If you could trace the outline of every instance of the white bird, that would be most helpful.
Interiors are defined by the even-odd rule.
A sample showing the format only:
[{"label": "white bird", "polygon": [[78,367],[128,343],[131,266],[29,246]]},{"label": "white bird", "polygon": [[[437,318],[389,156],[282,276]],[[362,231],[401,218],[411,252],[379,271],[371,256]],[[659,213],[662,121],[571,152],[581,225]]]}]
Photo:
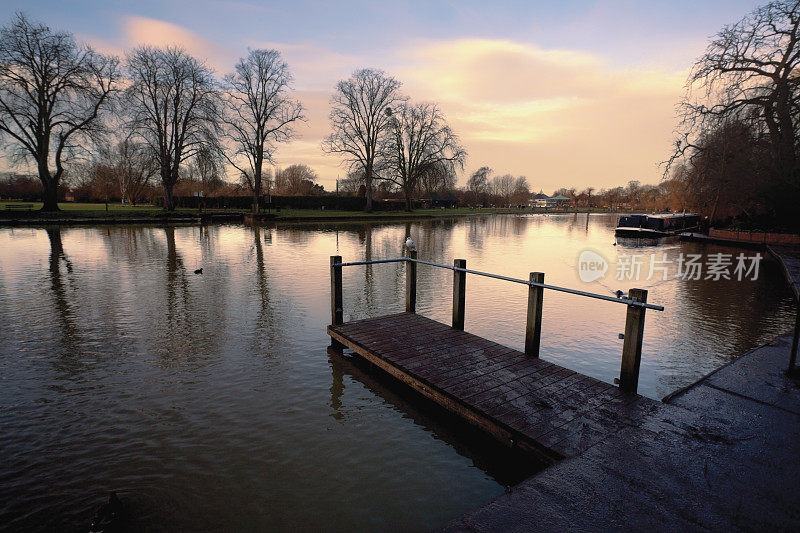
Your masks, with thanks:
[{"label": "white bird", "polygon": [[415,251],[416,249],[414,241],[412,240],[410,236],[409,236],[405,242],[405,245],[408,251]]}]

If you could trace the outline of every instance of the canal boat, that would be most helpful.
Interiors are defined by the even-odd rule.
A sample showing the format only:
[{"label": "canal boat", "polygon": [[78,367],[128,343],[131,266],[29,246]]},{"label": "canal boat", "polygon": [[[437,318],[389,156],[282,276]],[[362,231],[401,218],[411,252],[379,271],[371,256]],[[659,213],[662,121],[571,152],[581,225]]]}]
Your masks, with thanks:
[{"label": "canal boat", "polygon": [[700,215],[688,213],[669,213],[652,215],[638,214],[621,216],[616,227],[615,234],[622,237],[659,238],[677,235],[683,232],[696,230],[700,228],[701,219]]}]

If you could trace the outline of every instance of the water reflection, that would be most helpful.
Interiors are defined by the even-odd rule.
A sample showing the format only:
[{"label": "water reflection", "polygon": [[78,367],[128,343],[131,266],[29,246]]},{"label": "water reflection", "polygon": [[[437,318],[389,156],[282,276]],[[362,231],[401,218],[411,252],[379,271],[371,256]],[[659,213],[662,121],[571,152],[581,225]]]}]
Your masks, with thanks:
[{"label": "water reflection", "polygon": [[344,390],[344,375],[348,376],[362,384],[371,392],[382,399],[419,425],[431,428],[438,438],[453,446],[461,455],[470,459],[475,466],[486,472],[500,484],[507,487],[515,485],[548,466],[517,450],[505,447],[469,425],[455,421],[444,411],[435,404],[415,392],[389,379],[364,361],[351,357],[333,349],[328,350],[332,378],[331,397],[332,417],[338,420],[344,419],[347,406],[342,404],[342,394]]},{"label": "water reflection", "polygon": [[[0,377],[0,521],[9,528],[82,529],[107,490],[119,490],[138,503],[140,529],[423,529],[435,527],[500,493],[511,478],[486,458],[499,454],[472,445],[474,437],[431,415],[430,404],[411,401],[388,381],[345,359],[328,356],[329,255],[342,255],[345,260],[398,258],[407,237],[413,237],[422,259],[449,264],[464,257],[472,268],[524,278],[532,271],[544,271],[550,283],[608,293],[634,284],[609,278],[581,287],[574,264],[582,250],[593,249],[613,263],[621,253],[716,253],[719,248],[688,243],[614,244],[614,217],[570,215],[438,219],[415,222],[312,224],[264,227],[214,226],[0,229]],[[740,353],[792,327],[792,297],[775,265],[766,263],[759,282],[643,281],[652,301],[666,306],[665,313],[648,312],[640,391],[656,398],[692,381]],[[618,374],[625,306],[548,292],[544,300],[542,357],[610,382]],[[527,292],[523,286],[472,276],[467,281],[466,330],[516,348],[523,345]],[[353,319],[403,310],[405,278],[403,264],[384,264],[344,269],[344,318]],[[452,272],[419,265],[417,312],[446,323],[451,319]]]}]

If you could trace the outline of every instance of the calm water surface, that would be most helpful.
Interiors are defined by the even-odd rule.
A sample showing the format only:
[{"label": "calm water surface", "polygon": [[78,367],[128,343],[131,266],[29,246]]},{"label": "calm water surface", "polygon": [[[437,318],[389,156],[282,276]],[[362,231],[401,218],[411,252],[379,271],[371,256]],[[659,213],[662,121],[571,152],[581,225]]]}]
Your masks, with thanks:
[{"label": "calm water surface", "polygon": [[[501,216],[393,224],[298,225],[256,229],[238,226],[184,227],[0,228],[0,529],[86,530],[90,516],[109,490],[117,490],[130,509],[129,528],[166,530],[265,530],[430,529],[494,497],[531,470],[457,426],[364,367],[326,352],[329,315],[329,255],[340,254],[347,260],[397,257],[407,234],[415,238],[420,258],[452,264],[453,258],[465,258],[471,268],[526,278],[530,271],[544,271],[549,283],[606,293],[635,286],[650,289],[649,301],[666,306],[664,313],[648,312],[639,392],[657,399],[792,327],[791,295],[776,264],[764,261],[758,281],[616,281],[613,268],[621,254],[732,253],[740,250],[680,242],[645,245],[613,242],[614,216],[567,215],[518,217]],[[618,375],[625,313],[623,305],[549,292],[545,294],[541,357],[610,382]],[[526,287],[486,278],[468,277],[466,330],[519,349],[524,342]],[[393,264],[344,269],[345,320],[401,311],[404,305],[404,267]],[[450,316],[452,272],[419,266],[418,313],[446,322]],[[587,285],[577,278],[577,256],[588,248],[607,258],[612,268],[604,279]]]}]

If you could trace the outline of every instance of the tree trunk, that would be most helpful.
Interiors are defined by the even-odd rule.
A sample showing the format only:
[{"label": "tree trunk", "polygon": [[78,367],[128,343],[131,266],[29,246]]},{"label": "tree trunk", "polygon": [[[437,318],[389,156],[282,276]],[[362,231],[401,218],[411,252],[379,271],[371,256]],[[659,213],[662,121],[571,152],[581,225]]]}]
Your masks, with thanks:
[{"label": "tree trunk", "polygon": [[412,200],[410,191],[407,189],[404,190],[405,195],[406,211],[411,213],[412,209]]},{"label": "tree trunk", "polygon": [[58,202],[58,189],[57,182],[51,179],[47,180],[42,180],[43,186],[43,206],[40,211],[59,211]]},{"label": "tree trunk", "polygon": [[173,211],[175,209],[173,195],[173,189],[174,185],[169,184],[165,184],[164,187],[165,194],[164,201],[164,209],[169,211]]},{"label": "tree trunk", "polygon": [[371,168],[368,168],[365,173],[365,187],[366,195],[365,212],[372,212],[373,207],[372,196],[372,172]]},{"label": "tree trunk", "polygon": [[259,199],[261,192],[261,173],[257,170],[256,170],[253,181],[253,195],[252,214],[258,214],[260,209],[259,203]]}]

